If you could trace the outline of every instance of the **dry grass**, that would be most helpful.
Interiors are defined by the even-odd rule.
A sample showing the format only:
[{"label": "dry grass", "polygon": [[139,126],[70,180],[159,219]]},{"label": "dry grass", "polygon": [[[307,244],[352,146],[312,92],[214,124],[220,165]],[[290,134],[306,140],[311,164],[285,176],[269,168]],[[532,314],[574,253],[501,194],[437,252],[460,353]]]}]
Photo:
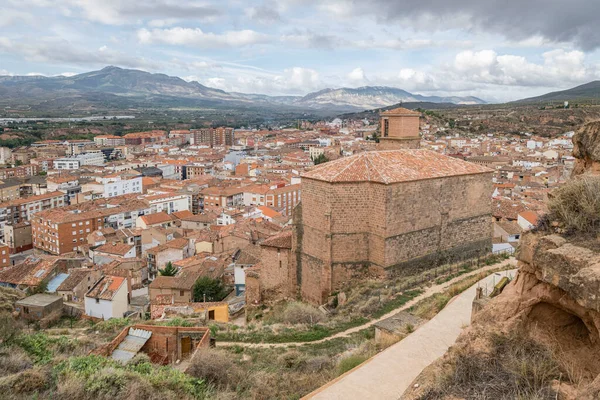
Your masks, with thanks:
[{"label": "dry grass", "polygon": [[567,376],[555,359],[552,350],[528,338],[523,332],[515,332],[509,335],[491,334],[486,338],[489,344],[489,351],[483,352],[470,351],[462,349],[456,350],[451,361],[450,366],[437,376],[437,382],[421,396],[419,400],[427,400],[449,398],[453,396],[466,399],[507,399],[554,400],[557,394],[552,387],[553,383],[562,377]]},{"label": "dry grass", "polygon": [[206,382],[222,389],[231,389],[235,390],[242,382],[243,376],[242,372],[232,356],[226,352],[214,349],[206,349],[196,354],[186,372],[193,377],[202,379]]},{"label": "dry grass", "polygon": [[564,226],[566,233],[577,234],[596,233],[600,227],[600,177],[596,176],[582,176],[569,182],[563,186],[555,190],[549,200],[550,219],[560,222]]}]

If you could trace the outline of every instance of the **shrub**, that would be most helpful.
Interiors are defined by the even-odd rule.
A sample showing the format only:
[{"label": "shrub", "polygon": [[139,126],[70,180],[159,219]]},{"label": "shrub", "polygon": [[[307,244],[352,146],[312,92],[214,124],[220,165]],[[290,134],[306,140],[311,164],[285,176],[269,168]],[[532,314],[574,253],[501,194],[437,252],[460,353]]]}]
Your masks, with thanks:
[{"label": "shrub", "polygon": [[600,177],[596,176],[585,176],[572,180],[552,193],[548,204],[551,215],[551,219],[559,221],[565,228],[568,233],[595,233],[600,227]]},{"label": "shrub", "polygon": [[37,334],[23,335],[19,336],[16,340],[19,345],[33,358],[36,363],[43,364],[50,362],[53,358],[53,354],[50,348],[51,340],[44,333],[35,333]]},{"label": "shrub", "polygon": [[9,313],[5,312],[0,312],[0,344],[12,342],[20,333],[22,329],[22,324],[20,321],[16,321]]},{"label": "shrub", "polygon": [[118,398],[120,393],[127,383],[127,378],[123,370],[109,367],[99,371],[99,372],[90,376],[89,377],[85,384],[86,392],[94,398],[107,399],[111,399]]},{"label": "shrub", "polygon": [[367,357],[363,355],[351,355],[342,359],[341,359],[338,365],[338,374],[341,375],[354,368],[362,363],[367,360]]},{"label": "shrub", "polygon": [[113,318],[97,323],[94,327],[94,329],[105,332],[107,332],[119,330],[131,324],[133,322],[127,318]]},{"label": "shrub", "polygon": [[15,346],[10,348],[1,348],[0,355],[0,376],[5,376],[17,373],[32,367],[33,363],[31,359],[24,350],[20,348]]},{"label": "shrub", "polygon": [[204,349],[196,353],[191,362],[189,367],[186,372],[193,377],[201,379],[210,384],[223,388],[228,386],[234,388],[241,382],[241,372],[230,354],[214,349]]},{"label": "shrub", "polygon": [[294,324],[314,324],[319,322],[325,319],[323,315],[319,310],[312,306],[304,303],[298,302],[292,302],[287,304],[283,312],[282,318],[283,322]]},{"label": "shrub", "polygon": [[0,385],[0,390],[4,393],[10,393],[27,394],[44,391],[50,385],[47,372],[38,368],[34,369],[29,369],[15,375],[3,379]]},{"label": "shrub", "polygon": [[462,349],[456,350],[450,369],[444,374],[440,374],[434,387],[428,390],[420,399],[434,399],[458,396],[462,398],[472,398],[517,399],[554,399],[557,393],[551,388],[554,380],[566,375],[562,374],[550,350],[528,338],[523,332],[514,332],[507,336],[492,333],[487,339],[490,344],[491,349],[489,353],[476,353]]}]

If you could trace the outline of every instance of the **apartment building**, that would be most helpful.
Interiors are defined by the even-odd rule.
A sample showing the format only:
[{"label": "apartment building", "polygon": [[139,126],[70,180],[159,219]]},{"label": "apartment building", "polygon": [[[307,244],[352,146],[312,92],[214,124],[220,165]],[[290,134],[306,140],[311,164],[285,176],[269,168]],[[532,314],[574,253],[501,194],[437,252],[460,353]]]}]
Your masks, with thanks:
[{"label": "apartment building", "polygon": [[31,220],[33,241],[34,247],[49,253],[58,255],[74,251],[81,250],[81,246],[87,243],[87,236],[97,229],[110,227],[114,229],[135,228],[138,216],[151,213],[148,202],[143,200],[127,198],[120,199],[112,198],[120,201],[118,205],[104,202],[103,200],[87,203],[85,209],[81,210],[82,206],[72,206],[59,209],[50,210],[36,214]]},{"label": "apartment building", "polygon": [[107,177],[103,177],[99,179],[103,185],[103,196],[106,198],[136,193],[142,193],[142,176],[132,177],[129,178],[125,176],[113,175]]},{"label": "apartment building", "polygon": [[167,194],[159,194],[143,197],[149,204],[150,209],[152,213],[165,212],[169,214],[180,211],[191,210],[191,201],[190,196],[183,194],[165,193]]},{"label": "apartment building", "polygon": [[233,128],[223,127],[219,127],[217,128],[205,128],[193,130],[191,140],[193,145],[210,145],[211,147],[218,146],[232,146],[234,141],[234,132]]},{"label": "apartment building", "polygon": [[90,165],[100,166],[104,165],[104,155],[101,151],[97,153],[88,153],[80,154],[73,156],[55,159],[53,163],[54,170],[55,169],[72,170],[81,168],[81,166]]},{"label": "apartment building", "polygon": [[295,184],[269,190],[266,195],[266,206],[279,210],[283,216],[290,216],[294,207],[301,201],[301,184]]},{"label": "apartment building", "polygon": [[25,165],[12,168],[8,168],[0,169],[0,180],[3,180],[11,178],[20,178],[34,176],[39,174],[40,168],[38,165],[30,164],[29,165]]},{"label": "apartment building", "polygon": [[203,200],[201,200],[201,209],[214,209],[226,207],[235,207],[243,204],[244,200],[244,192],[243,188],[235,187],[209,187],[202,190]]},{"label": "apartment building", "polygon": [[94,138],[94,143],[98,146],[118,146],[125,145],[125,138],[123,137],[112,135],[100,135],[95,137]]},{"label": "apartment building", "polygon": [[132,133],[124,135],[125,145],[133,146],[137,146],[152,143],[158,142],[166,139],[166,132],[159,130],[155,130],[153,131]]},{"label": "apartment building", "polygon": [[0,203],[0,241],[5,242],[4,231],[4,225],[14,225],[21,222],[31,221],[33,215],[39,212],[65,206],[65,195],[61,192],[56,191],[40,195],[23,198]]}]

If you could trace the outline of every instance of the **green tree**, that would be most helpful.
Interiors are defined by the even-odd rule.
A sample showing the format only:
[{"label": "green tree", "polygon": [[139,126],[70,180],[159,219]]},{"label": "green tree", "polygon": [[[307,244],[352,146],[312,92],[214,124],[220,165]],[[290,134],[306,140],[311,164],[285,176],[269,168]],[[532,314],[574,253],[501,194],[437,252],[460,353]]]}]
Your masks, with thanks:
[{"label": "green tree", "polygon": [[227,291],[220,279],[213,279],[207,276],[203,276],[198,279],[194,285],[193,289],[193,293],[194,301],[199,302],[206,300],[207,301],[220,301],[228,295]]},{"label": "green tree", "polygon": [[323,163],[330,161],[329,160],[325,154],[321,154],[316,157],[313,158],[313,161],[315,165],[317,165]]},{"label": "green tree", "polygon": [[178,269],[177,268],[173,266],[171,262],[168,262],[165,267],[165,268],[159,270],[160,275],[165,276],[175,276],[178,271]]},{"label": "green tree", "polygon": [[15,166],[19,166],[23,165],[23,162],[20,160],[16,160],[15,162]]}]

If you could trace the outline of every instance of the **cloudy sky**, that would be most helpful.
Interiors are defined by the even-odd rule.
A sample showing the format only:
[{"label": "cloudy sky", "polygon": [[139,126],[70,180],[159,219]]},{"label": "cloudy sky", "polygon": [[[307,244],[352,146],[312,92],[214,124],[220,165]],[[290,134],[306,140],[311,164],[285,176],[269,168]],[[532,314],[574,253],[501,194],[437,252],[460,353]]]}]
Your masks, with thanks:
[{"label": "cloudy sky", "polygon": [[507,101],[571,87],[600,78],[600,20],[597,0],[281,0],[224,0],[218,1],[164,0],[0,0],[0,75],[44,74],[49,75],[80,73],[110,65],[167,73],[229,91],[274,94],[303,94],[328,87],[379,85],[398,87],[415,93],[446,95],[475,95],[490,101]]}]

